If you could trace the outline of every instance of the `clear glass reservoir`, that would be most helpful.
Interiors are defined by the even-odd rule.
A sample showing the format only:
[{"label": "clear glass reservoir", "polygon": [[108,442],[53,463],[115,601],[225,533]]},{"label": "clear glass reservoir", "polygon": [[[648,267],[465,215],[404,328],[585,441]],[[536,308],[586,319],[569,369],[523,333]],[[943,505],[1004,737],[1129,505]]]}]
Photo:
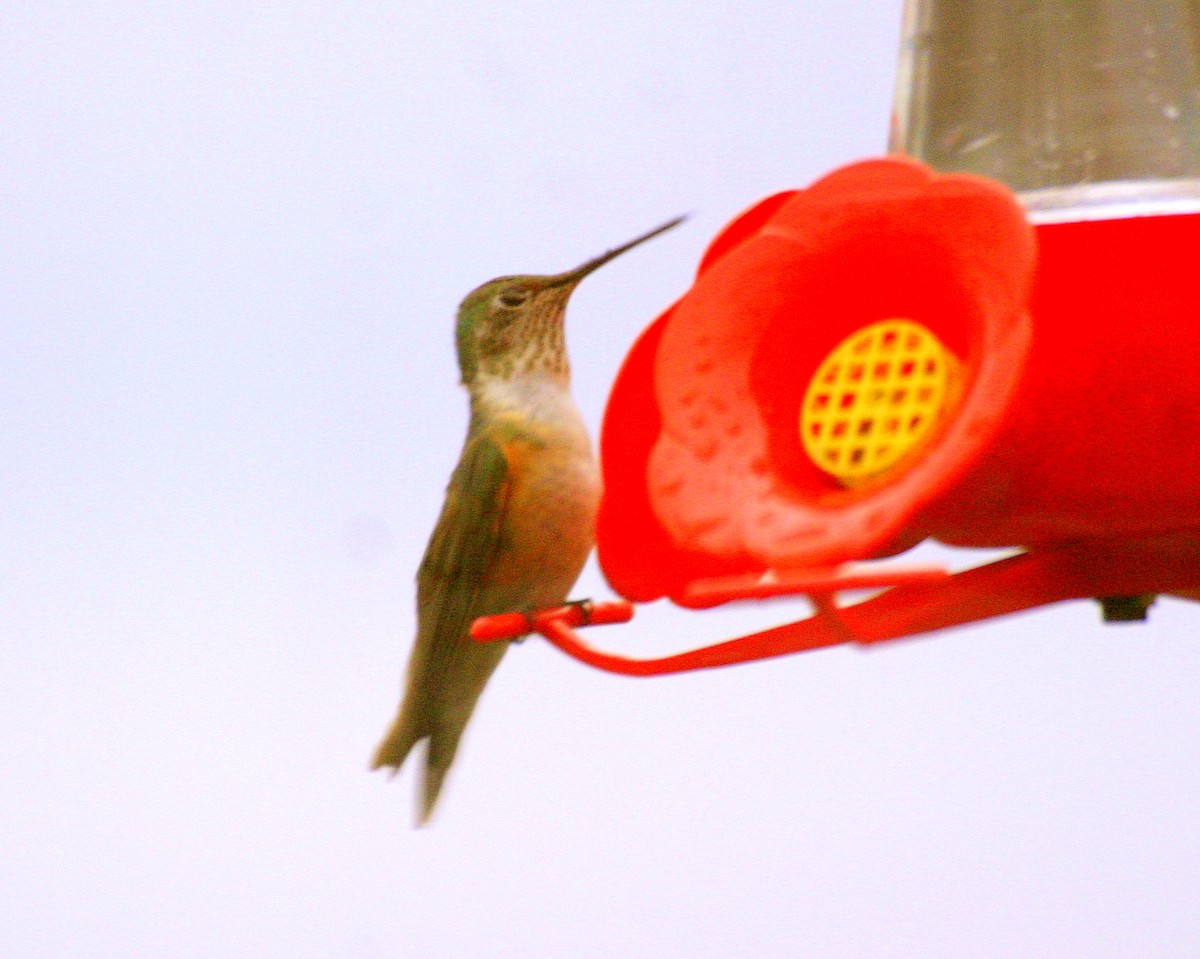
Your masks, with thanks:
[{"label": "clear glass reservoir", "polygon": [[906,0],[892,146],[941,170],[977,173],[1002,181],[1018,192],[1036,223],[1200,211],[1200,0]]}]

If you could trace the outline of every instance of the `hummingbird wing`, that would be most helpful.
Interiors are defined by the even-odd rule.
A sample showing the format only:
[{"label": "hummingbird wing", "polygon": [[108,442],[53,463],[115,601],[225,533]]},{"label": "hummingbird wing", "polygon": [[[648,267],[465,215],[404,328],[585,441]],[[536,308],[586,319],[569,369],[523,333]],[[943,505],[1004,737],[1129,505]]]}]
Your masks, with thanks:
[{"label": "hummingbird wing", "polygon": [[[432,642],[428,664],[431,679],[444,682],[462,652],[481,646],[467,636],[472,620],[483,614],[484,596],[489,578],[499,563],[513,475],[503,449],[485,432],[468,441],[448,487],[445,503],[418,572],[418,646],[427,635]],[[447,641],[452,638],[463,640],[462,645]]]},{"label": "hummingbird wing", "polygon": [[398,770],[415,743],[429,737],[420,819],[425,821],[432,809],[462,733],[483,688],[507,647],[508,643],[475,643],[467,634],[473,619],[497,610],[488,609],[486,588],[501,553],[512,475],[503,447],[486,431],[470,436],[448,486],[445,502],[418,573],[418,634],[408,667],[407,690],[397,718],[375,755],[374,768],[388,766]]}]

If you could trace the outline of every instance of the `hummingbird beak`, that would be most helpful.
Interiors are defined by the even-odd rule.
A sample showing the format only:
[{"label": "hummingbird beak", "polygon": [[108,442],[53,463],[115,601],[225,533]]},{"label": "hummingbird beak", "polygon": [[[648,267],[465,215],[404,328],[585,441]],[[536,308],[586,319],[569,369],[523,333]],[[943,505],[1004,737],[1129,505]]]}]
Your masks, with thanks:
[{"label": "hummingbird beak", "polygon": [[622,245],[586,262],[580,266],[555,278],[551,286],[573,286],[593,271],[636,246],[673,228],[686,219],[685,215],[677,217]]}]

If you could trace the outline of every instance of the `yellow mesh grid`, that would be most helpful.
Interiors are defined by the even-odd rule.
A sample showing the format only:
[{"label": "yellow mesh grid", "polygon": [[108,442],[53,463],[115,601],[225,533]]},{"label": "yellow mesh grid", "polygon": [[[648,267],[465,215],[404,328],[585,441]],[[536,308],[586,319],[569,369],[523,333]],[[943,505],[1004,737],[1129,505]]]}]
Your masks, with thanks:
[{"label": "yellow mesh grid", "polygon": [[930,435],[946,409],[957,399],[962,364],[927,327],[910,320],[891,318],[863,327],[838,344],[815,371],[804,396],[800,412],[800,431],[805,450],[814,463],[849,487],[879,475],[919,448]]}]

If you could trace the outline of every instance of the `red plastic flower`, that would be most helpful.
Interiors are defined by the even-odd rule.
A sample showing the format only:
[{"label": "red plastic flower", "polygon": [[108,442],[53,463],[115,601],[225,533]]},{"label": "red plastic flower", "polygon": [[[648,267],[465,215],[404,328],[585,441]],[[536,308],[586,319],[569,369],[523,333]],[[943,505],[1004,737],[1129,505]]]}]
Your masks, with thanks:
[{"label": "red plastic flower", "polygon": [[[1030,336],[1028,301],[1035,259],[1035,236],[1016,200],[1001,184],[968,175],[941,175],[907,158],[890,158],[849,165],[803,190],[771,196],[738,218],[717,237],[704,257],[694,287],[648,329],[631,353],[612,392],[601,441],[606,490],[598,530],[601,563],[612,586],[631,600],[678,597],[689,582],[711,576],[826,566],[898,552],[913,543],[916,517],[963,476],[997,433],[1021,374]],[[842,360],[879,329],[879,337],[926,337],[945,357],[938,375],[947,415],[926,414],[927,430],[872,475],[814,460],[814,448],[841,431],[882,433],[883,418],[861,410],[891,389],[899,397],[918,360],[893,363],[884,376]],[[860,405],[856,418],[837,418],[838,408]],[[821,377],[843,385],[813,391]],[[845,464],[864,451],[845,451]],[[805,419],[802,410],[829,410]]]}]

